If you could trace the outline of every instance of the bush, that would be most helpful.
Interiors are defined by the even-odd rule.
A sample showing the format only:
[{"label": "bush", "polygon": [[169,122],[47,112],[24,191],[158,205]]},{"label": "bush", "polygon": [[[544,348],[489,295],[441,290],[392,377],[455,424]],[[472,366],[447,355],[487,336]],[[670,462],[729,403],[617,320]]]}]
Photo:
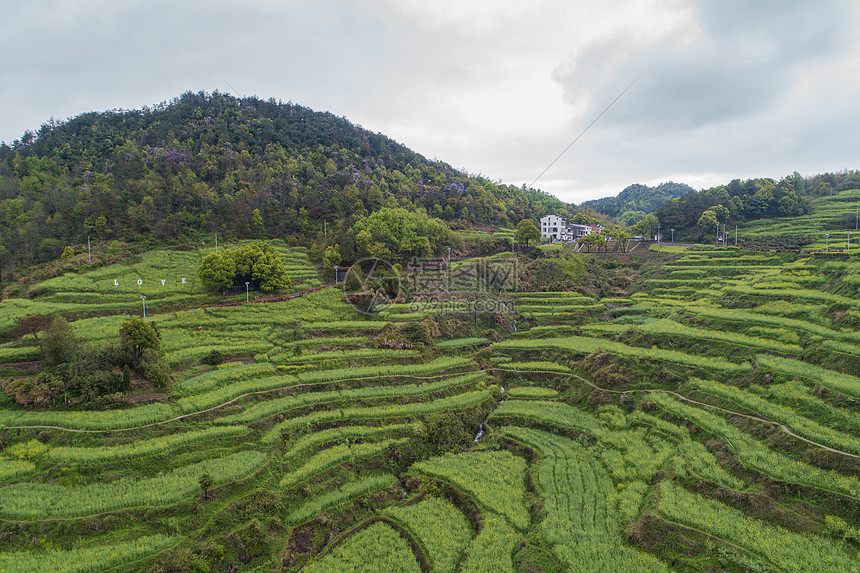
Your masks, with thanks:
[{"label": "bush", "polygon": [[223,353],[218,350],[212,350],[210,353],[200,359],[201,364],[204,364],[214,366],[221,364],[225,361],[225,357]]},{"label": "bush", "polygon": [[161,347],[161,337],[154,323],[148,323],[140,319],[133,318],[125,322],[120,326],[120,335],[123,345],[131,349],[133,361],[136,366],[140,361],[145,350],[153,350],[157,352]]},{"label": "bush", "polygon": [[74,329],[63,317],[55,317],[52,322],[50,327],[43,336],[43,346],[46,363],[50,366],[55,366],[73,361],[78,353],[79,345]]},{"label": "bush", "polygon": [[140,365],[140,370],[143,376],[157,389],[165,389],[169,388],[173,380],[171,373],[171,369],[168,363],[160,361],[157,354],[154,350],[149,349],[144,352]]},{"label": "bush", "polygon": [[406,341],[412,344],[426,344],[428,341],[428,333],[426,328],[423,324],[412,322],[403,325],[401,328],[403,335]]}]

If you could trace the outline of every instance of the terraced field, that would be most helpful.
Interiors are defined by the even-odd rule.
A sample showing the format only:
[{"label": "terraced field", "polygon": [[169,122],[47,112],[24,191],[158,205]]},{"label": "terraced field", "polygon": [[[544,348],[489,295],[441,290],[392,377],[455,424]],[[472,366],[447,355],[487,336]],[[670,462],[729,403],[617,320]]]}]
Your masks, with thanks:
[{"label": "terraced field", "polygon": [[[97,314],[140,314],[144,308],[141,296],[145,296],[148,313],[154,314],[161,311],[192,308],[199,305],[226,302],[223,298],[216,299],[210,296],[201,284],[196,272],[202,258],[215,249],[201,249],[185,251],[149,251],[123,262],[77,273],[71,272],[35,284],[29,288],[30,298],[8,298],[0,307],[0,333],[12,327],[16,317],[32,314],[62,314],[76,318]],[[308,260],[306,249],[299,247],[289,248],[278,241],[271,243],[281,256],[292,282],[291,290],[299,291],[321,286],[316,267]],[[245,292],[226,300],[245,300]],[[103,327],[106,322],[97,322]],[[238,245],[224,245],[228,248]]]},{"label": "terraced field", "polygon": [[858,214],[860,210],[860,190],[845,190],[834,195],[812,199],[812,213],[802,216],[773,219],[764,219],[747,223],[739,232],[742,236],[781,235],[806,235],[812,237],[815,242],[807,247],[811,249],[849,249],[848,241],[851,241],[850,249],[860,249],[860,233],[858,233]]},{"label": "terraced field", "polygon": [[[171,388],[126,407],[96,411],[19,408],[8,398],[0,408],[0,570],[5,571],[574,571],[782,571],[858,571],[860,565],[860,360],[858,260],[716,249],[641,255],[646,272],[610,298],[575,292],[522,292],[505,295],[516,315],[440,314],[423,302],[390,304],[376,317],[366,317],[342,301],[342,292],[331,288],[281,302],[158,313],[148,317],[162,334],[162,353],[177,375]],[[125,318],[110,294],[137,295],[108,289],[116,280],[196,268],[195,253],[162,260],[157,252],[121,269],[52,279],[39,298],[0,302],[0,315],[10,321],[34,303],[88,305],[72,323],[79,338],[95,345],[110,341]],[[17,377],[39,354],[34,340],[0,346],[0,362]],[[284,251],[296,265],[294,281],[312,279],[304,252]],[[220,367],[200,363],[215,349],[227,358]],[[426,344],[407,342],[418,331],[430,334]],[[206,300],[188,281],[188,301]],[[75,292],[99,295],[77,303]]]}]

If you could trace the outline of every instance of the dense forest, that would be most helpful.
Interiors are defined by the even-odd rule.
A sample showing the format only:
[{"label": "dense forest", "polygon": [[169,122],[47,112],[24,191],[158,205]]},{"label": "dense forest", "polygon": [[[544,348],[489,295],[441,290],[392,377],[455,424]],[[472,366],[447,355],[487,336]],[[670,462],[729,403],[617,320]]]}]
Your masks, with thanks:
[{"label": "dense forest", "polygon": [[211,240],[214,231],[232,238],[291,237],[306,244],[327,233],[346,237],[353,223],[382,208],[401,208],[444,221],[449,227],[514,226],[521,218],[536,218],[550,212],[573,215],[576,208],[540,191],[492,182],[486,178],[463,173],[440,161],[431,161],[383,135],[369,131],[331,113],[316,112],[295,104],[249,97],[240,99],[221,93],[189,93],[147,109],[85,113],[66,122],[51,121],[9,145],[0,144],[0,268],[56,259],[68,245],[85,246],[88,236],[101,241],[121,240],[141,247]]},{"label": "dense forest", "polygon": [[693,191],[670,201],[655,214],[664,228],[673,228],[685,240],[697,239],[712,232],[716,224],[738,224],[764,218],[786,217],[810,214],[810,199],[834,194],[844,190],[860,188],[860,171],[844,171],[804,177],[796,172],[777,181],[769,178],[759,178],[743,181],[736,179],[726,184],[699,191]]},{"label": "dense forest", "polygon": [[677,198],[694,191],[692,187],[682,183],[666,182],[653,187],[640,184],[633,184],[627,187],[616,196],[602,198],[584,202],[579,206],[591,208],[598,212],[614,218],[620,223],[627,225],[632,225],[644,219],[646,215],[655,212],[664,206],[672,199]]}]

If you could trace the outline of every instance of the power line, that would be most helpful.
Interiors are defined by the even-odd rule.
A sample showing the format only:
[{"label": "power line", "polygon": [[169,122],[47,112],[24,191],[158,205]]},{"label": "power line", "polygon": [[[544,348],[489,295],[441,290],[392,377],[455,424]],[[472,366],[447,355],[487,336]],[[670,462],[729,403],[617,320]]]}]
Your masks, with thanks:
[{"label": "power line", "polygon": [[594,120],[586,126],[568,146],[542,171],[529,186],[531,188],[567,151],[593,126],[638,80],[634,79]]}]

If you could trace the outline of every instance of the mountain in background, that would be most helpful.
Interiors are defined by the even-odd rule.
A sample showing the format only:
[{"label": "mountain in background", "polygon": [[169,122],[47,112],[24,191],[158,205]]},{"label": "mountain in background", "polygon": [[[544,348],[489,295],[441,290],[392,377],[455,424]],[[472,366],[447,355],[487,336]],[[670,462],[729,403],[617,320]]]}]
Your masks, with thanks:
[{"label": "mountain in background", "polygon": [[579,206],[591,208],[598,212],[614,218],[618,218],[628,211],[633,212],[641,212],[641,218],[650,213],[654,213],[664,206],[672,199],[680,197],[695,190],[688,185],[681,183],[668,182],[652,187],[640,184],[632,184],[626,188],[614,197],[608,197],[584,202]]},{"label": "mountain in background", "polygon": [[430,160],[383,135],[369,131],[342,118],[294,104],[251,97],[237,98],[221,93],[187,93],[151,108],[86,113],[62,123],[53,120],[11,144],[0,144],[0,266],[33,264],[58,258],[66,245],[85,245],[88,236],[101,241],[122,240],[142,247],[208,241],[216,231],[226,238],[290,237],[290,241],[308,244],[323,235],[326,223],[329,238],[343,234],[358,220],[383,208],[405,208],[439,218],[454,228],[511,227],[523,218],[537,218],[548,213],[575,215],[577,208],[541,191],[502,184],[458,171],[446,163]]}]

